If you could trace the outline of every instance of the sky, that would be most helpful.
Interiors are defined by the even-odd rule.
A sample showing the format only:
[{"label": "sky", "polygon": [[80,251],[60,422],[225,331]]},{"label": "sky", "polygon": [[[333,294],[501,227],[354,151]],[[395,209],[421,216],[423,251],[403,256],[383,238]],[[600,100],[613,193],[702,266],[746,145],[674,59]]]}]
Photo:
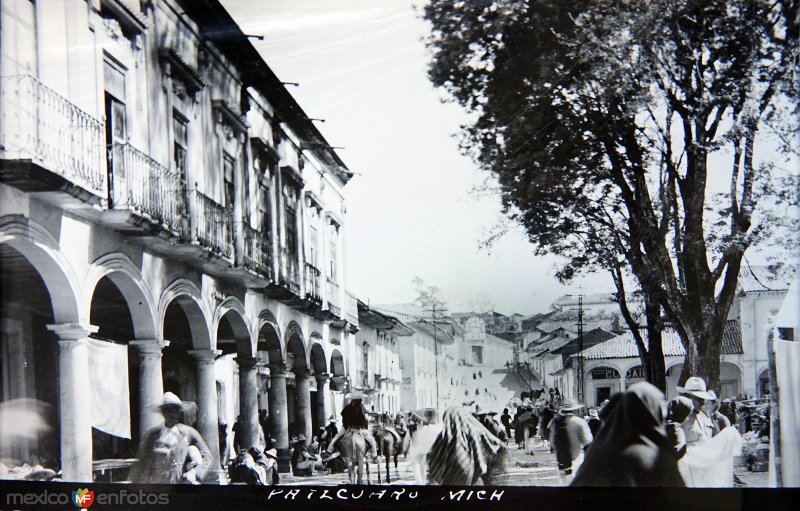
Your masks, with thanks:
[{"label": "sky", "polygon": [[410,2],[395,0],[349,0],[332,3],[306,0],[222,1],[246,34],[264,35],[264,40],[250,39],[280,79],[301,84],[287,88],[310,117],[326,119],[316,125],[331,145],[345,147],[338,153],[355,175],[345,188],[347,206],[345,251],[347,288],[365,302],[375,304],[412,302],[416,296],[412,280],[418,276],[428,285],[440,288],[451,312],[495,310],[504,313],[532,314],[545,311],[556,298],[569,292],[610,292],[612,283],[603,276],[583,280],[571,288],[560,285],[553,276],[555,259],[535,256],[521,229],[508,234],[489,251],[478,247],[501,218],[498,196],[474,192],[489,176],[458,151],[456,135],[468,118],[459,105],[443,103],[444,93],[431,85],[426,74],[428,56],[422,39],[429,29]]}]

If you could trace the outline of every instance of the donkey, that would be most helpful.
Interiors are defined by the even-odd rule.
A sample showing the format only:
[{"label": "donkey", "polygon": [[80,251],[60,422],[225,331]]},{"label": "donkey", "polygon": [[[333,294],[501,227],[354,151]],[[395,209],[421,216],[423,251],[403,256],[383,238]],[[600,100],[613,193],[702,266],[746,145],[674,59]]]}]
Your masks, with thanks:
[{"label": "donkey", "polygon": [[365,455],[367,451],[366,439],[356,430],[352,429],[348,429],[338,443],[339,449],[346,464],[350,484],[363,484],[363,476],[366,467],[366,474],[367,484],[371,484],[369,477],[369,465],[365,460]]},{"label": "donkey", "polygon": [[[384,428],[378,428],[375,434],[377,446],[377,454],[379,459],[382,455],[385,459],[386,473],[386,482],[391,484],[390,473],[390,456],[393,456],[395,471],[399,476],[398,463],[398,456],[402,449],[403,441],[402,436],[396,436],[391,430]],[[378,483],[381,484],[381,476],[380,461],[379,461],[378,470]]]}]

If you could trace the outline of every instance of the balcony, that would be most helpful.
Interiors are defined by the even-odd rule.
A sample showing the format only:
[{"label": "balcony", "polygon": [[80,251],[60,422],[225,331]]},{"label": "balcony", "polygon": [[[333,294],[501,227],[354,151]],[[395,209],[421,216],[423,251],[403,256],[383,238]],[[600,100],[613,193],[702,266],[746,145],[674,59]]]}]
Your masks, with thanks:
[{"label": "balcony", "polygon": [[203,249],[210,255],[216,256],[228,261],[232,260],[233,250],[232,211],[228,208],[222,206],[212,199],[198,191],[190,193],[193,211],[191,216],[192,222],[192,243],[197,245]]},{"label": "balcony", "polygon": [[300,286],[301,278],[299,273],[298,260],[298,255],[290,250],[286,247],[282,247],[279,253],[279,272],[278,277],[275,282],[265,289],[265,294],[269,297],[296,307],[302,307],[306,305],[301,298],[301,291]]},{"label": "balcony", "polygon": [[305,296],[306,300],[315,304],[320,308],[322,304],[321,273],[321,271],[313,265],[307,262],[306,261],[305,266],[304,282],[305,286]]},{"label": "balcony", "polygon": [[2,114],[0,129],[0,181],[27,192],[57,192],[46,196],[56,202],[84,205],[103,205],[107,197],[104,124],[31,76],[19,75],[0,78],[0,103]]},{"label": "balcony", "polygon": [[254,274],[258,278],[263,280],[265,286],[273,277],[271,245],[267,236],[260,231],[246,224],[243,226],[242,255],[240,265]]},{"label": "balcony", "polygon": [[119,144],[112,147],[111,160],[113,169],[109,185],[110,191],[110,210],[104,213],[103,218],[104,223],[121,230],[128,228],[146,229],[153,232],[164,231],[171,237],[178,236],[181,232],[181,219],[186,209],[185,198],[182,184],[178,175],[159,163],[143,152],[128,144]]},{"label": "balcony", "polygon": [[340,298],[340,289],[337,283],[329,277],[327,279],[327,291],[326,295],[327,301],[327,309],[337,318],[341,319],[342,317]]}]

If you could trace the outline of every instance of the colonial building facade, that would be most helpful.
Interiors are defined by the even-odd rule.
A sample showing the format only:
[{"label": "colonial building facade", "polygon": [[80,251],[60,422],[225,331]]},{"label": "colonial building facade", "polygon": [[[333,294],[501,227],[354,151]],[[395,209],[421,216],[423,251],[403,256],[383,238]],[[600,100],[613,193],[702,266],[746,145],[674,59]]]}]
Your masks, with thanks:
[{"label": "colonial building facade", "polygon": [[401,389],[403,382],[400,357],[401,343],[409,342],[408,338],[414,335],[414,331],[391,315],[380,312],[359,301],[358,305],[359,317],[359,330],[355,337],[354,355],[350,357],[350,378],[351,388],[366,395],[365,402],[371,412],[393,416],[401,410]]},{"label": "colonial building facade", "polygon": [[[269,410],[270,435],[278,447],[281,471],[288,469],[290,431],[311,437],[312,427],[325,423],[347,383],[347,353],[352,351],[359,318],[355,298],[346,291],[343,242],[346,234],[344,188],[352,175],[218,1],[66,0],[55,5],[27,0],[2,1],[0,168],[0,260],[2,264],[2,399],[35,398],[52,406],[54,429],[16,454],[62,469],[65,481],[92,481],[93,460],[134,455],[140,436],[160,419],[152,410],[167,390],[196,405],[194,421],[220,466],[220,422],[230,425],[239,415],[242,446],[257,443],[258,408]],[[104,406],[122,401],[129,411],[129,424],[103,424]],[[104,357],[127,363],[127,372],[103,375]]]},{"label": "colonial building facade", "polygon": [[[735,299],[724,330],[720,371],[720,398],[736,398],[740,396],[762,397],[769,391],[768,358],[767,350],[770,328],[787,296],[788,289],[796,275],[796,267],[788,266],[773,271],[763,266],[746,266],[741,270]],[[635,342],[629,331],[572,355],[562,368],[552,373],[556,386],[566,395],[575,397],[582,380],[586,405],[593,406],[598,404],[615,392],[623,391],[631,384],[642,380],[644,376]],[[667,398],[675,397],[685,354],[685,350],[676,332],[671,328],[666,328],[662,339],[667,377]],[[789,314],[789,324],[797,324],[800,310]],[[779,333],[785,338],[793,338],[794,332],[789,330]],[[583,378],[578,375],[581,358],[583,362]]]}]

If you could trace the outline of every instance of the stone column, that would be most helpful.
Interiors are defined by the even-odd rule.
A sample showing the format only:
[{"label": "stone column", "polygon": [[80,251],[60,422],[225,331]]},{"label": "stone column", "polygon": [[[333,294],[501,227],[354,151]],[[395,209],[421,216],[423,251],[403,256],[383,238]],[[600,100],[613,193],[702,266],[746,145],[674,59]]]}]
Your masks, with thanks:
[{"label": "stone column", "polygon": [[161,359],[162,355],[162,349],[169,345],[169,341],[154,339],[152,340],[134,340],[129,343],[137,348],[139,360],[139,370],[140,436],[143,437],[147,431],[160,425],[163,419],[155,408],[163,402],[163,383]]},{"label": "stone column", "polygon": [[312,437],[312,428],[310,394],[310,383],[311,373],[307,368],[295,369],[296,393],[296,405],[295,409],[297,430],[306,436],[310,441]]},{"label": "stone column", "polygon": [[[240,446],[247,448],[255,446],[263,450],[263,446],[258,446],[258,433],[259,423],[258,419],[257,380],[257,370],[258,358],[241,358],[237,357],[239,372],[240,403],[239,410],[242,437],[239,441]],[[269,432],[264,432],[266,436]]]},{"label": "stone column", "polygon": [[330,415],[329,394],[330,396],[330,383],[331,373],[318,373],[313,376],[315,377],[317,384],[317,400],[315,410],[317,421],[320,427],[325,427],[327,424],[327,420]]},{"label": "stone column", "polygon": [[290,459],[291,455],[289,449],[286,380],[288,373],[287,368],[282,365],[270,365],[270,386],[268,394],[270,425],[271,430],[270,432],[271,438],[275,439],[275,447],[278,452],[278,462],[279,472],[290,472]]},{"label": "stone column", "polygon": [[196,369],[197,405],[198,409],[197,418],[197,428],[212,454],[212,460],[211,467],[205,477],[204,482],[216,483],[222,480],[222,473],[220,469],[219,452],[218,407],[215,372],[214,370],[216,357],[221,354],[221,350],[191,350],[187,352],[195,359]]},{"label": "stone column", "polygon": [[58,372],[57,379],[59,390],[59,400],[58,407],[60,436],[62,477],[64,481],[75,482],[92,482],[92,427],[90,403],[91,385],[89,378],[89,367],[87,337],[98,330],[98,326],[79,324],[53,324],[46,327],[58,337]]}]

